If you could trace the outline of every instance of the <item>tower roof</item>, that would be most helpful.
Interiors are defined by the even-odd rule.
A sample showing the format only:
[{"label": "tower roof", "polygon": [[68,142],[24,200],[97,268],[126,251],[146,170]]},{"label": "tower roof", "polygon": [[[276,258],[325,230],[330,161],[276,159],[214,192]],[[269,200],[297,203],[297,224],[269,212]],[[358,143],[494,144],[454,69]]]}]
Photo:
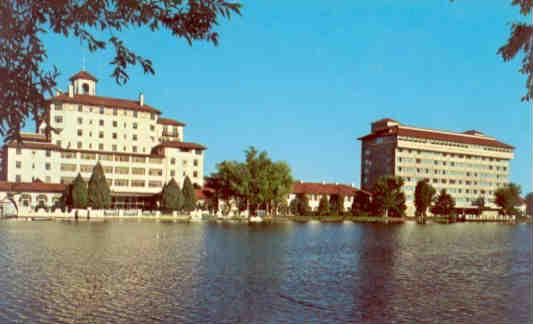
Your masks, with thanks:
[{"label": "tower roof", "polygon": [[91,80],[96,82],[98,81],[96,78],[86,71],[83,70],[79,72],[70,77],[69,80],[72,81],[78,79],[84,79]]}]

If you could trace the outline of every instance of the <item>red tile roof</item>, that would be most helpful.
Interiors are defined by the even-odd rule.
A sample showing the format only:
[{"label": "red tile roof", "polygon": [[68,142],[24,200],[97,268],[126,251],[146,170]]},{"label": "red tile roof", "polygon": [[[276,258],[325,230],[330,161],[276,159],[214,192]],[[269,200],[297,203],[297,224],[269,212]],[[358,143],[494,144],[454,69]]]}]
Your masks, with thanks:
[{"label": "red tile roof", "polygon": [[169,141],[158,145],[154,147],[154,150],[158,149],[156,148],[166,147],[182,149],[192,149],[203,150],[208,149],[204,146],[196,143],[186,142],[173,141]]},{"label": "red tile roof", "polygon": [[79,72],[70,77],[69,80],[72,81],[78,79],[86,79],[94,81],[98,81],[96,78],[86,71],[83,71],[83,70]]},{"label": "red tile roof", "polygon": [[164,125],[179,126],[185,126],[186,124],[176,120],[165,118],[159,118],[158,120],[158,124]]},{"label": "red tile roof", "polygon": [[27,183],[19,183],[0,181],[0,191],[19,192],[55,192],[57,193],[65,191],[66,185],[62,184],[48,183],[39,182]]},{"label": "red tile roof", "polygon": [[436,140],[454,142],[465,144],[481,145],[509,149],[514,149],[514,147],[489,137],[482,136],[448,132],[435,131],[416,128],[410,128],[399,126],[393,126],[381,131],[372,133],[362,137],[358,140],[365,140],[383,136],[402,136]]},{"label": "red tile roof", "polygon": [[326,195],[340,194],[346,196],[351,196],[355,195],[359,191],[363,191],[356,188],[343,184],[325,184],[321,183],[301,182],[294,182],[292,193],[297,194],[328,194]]},{"label": "red tile roof", "polygon": [[69,103],[81,104],[97,106],[103,106],[111,108],[117,108],[135,111],[146,112],[160,114],[161,112],[155,108],[145,104],[141,106],[138,101],[115,98],[98,96],[88,95],[75,95],[72,97],[68,96],[68,94],[61,94],[52,98],[51,97],[51,101],[57,101]]}]

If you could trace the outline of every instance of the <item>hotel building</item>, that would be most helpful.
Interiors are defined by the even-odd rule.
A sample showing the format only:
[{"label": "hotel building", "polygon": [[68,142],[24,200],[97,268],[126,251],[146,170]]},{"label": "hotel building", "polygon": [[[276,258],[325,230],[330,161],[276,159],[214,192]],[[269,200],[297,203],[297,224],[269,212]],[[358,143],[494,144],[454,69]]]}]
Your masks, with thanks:
[{"label": "hotel building", "polygon": [[0,188],[25,188],[23,192],[14,192],[20,196],[15,201],[22,206],[35,207],[40,201],[49,206],[60,196],[61,187],[72,182],[79,172],[87,182],[97,161],[101,163],[112,193],[113,206],[124,208],[153,208],[164,184],[173,178],[181,185],[187,175],[197,187],[202,187],[204,179],[204,145],[184,141],[185,123],[162,117],[159,110],[145,103],[144,96],[140,94],[138,100],[130,100],[97,96],[97,79],[86,71],[81,71],[70,78],[71,83],[65,93],[58,93],[48,101],[46,118],[37,124],[36,133],[21,133],[21,142],[7,142],[1,150],[2,170]]},{"label": "hotel building", "polygon": [[416,185],[419,180],[427,179],[436,190],[446,189],[455,199],[457,208],[465,212],[474,208],[473,202],[480,197],[484,198],[487,207],[494,207],[493,198],[495,190],[509,182],[510,162],[514,156],[514,148],[480,132],[472,130],[460,133],[414,127],[403,125],[393,119],[382,119],[371,124],[371,133],[358,139],[362,142],[361,161],[361,189],[370,191],[381,176],[387,175],[400,176],[405,180],[404,191],[407,199],[408,215],[414,215],[414,194]]}]

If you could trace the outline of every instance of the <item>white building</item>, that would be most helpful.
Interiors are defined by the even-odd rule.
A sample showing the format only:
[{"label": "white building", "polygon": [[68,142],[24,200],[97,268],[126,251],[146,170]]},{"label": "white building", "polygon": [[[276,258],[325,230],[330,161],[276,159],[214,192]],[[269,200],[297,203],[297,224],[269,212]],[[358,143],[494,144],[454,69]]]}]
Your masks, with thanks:
[{"label": "white building", "polygon": [[[195,186],[202,187],[204,176],[204,146],[184,141],[184,132],[185,124],[175,120],[162,118],[159,110],[145,103],[144,96],[140,94],[138,100],[130,100],[97,96],[97,79],[85,71],[81,71],[70,78],[71,83],[65,93],[58,93],[48,101],[49,105],[46,120],[39,122],[35,133],[22,133],[20,142],[7,142],[2,149],[2,173],[0,177],[4,184],[0,189],[0,202],[3,188],[14,188],[5,183],[25,183],[24,190],[30,191],[32,183],[38,186],[40,198],[47,196],[46,205],[52,205],[54,200],[60,196],[58,184],[66,185],[72,182],[79,172],[87,182],[97,162],[101,162],[112,193],[114,207],[135,208],[152,208],[164,184],[173,178],[182,186],[185,177],[189,177]],[[14,200],[22,206],[35,207],[39,202],[29,194],[16,193],[18,198]],[[45,194],[48,183],[55,189]]]},{"label": "white building", "polygon": [[414,194],[417,182],[426,179],[438,191],[444,189],[454,197],[459,212],[464,213],[477,209],[474,204],[477,199],[484,198],[487,207],[495,207],[493,200],[495,190],[509,182],[510,162],[514,157],[514,147],[478,131],[470,130],[461,133],[408,126],[391,119],[383,119],[372,123],[371,133],[360,138],[362,142],[361,167],[361,186],[363,190],[372,191],[374,185],[381,176],[389,175],[402,177],[405,182],[403,189],[407,200],[407,215],[414,215]]}]

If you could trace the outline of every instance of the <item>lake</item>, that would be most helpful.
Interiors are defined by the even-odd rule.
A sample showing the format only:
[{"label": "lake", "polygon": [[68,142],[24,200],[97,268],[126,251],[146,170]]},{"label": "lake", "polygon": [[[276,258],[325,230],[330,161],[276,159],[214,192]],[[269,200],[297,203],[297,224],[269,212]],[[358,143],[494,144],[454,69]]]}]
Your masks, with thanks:
[{"label": "lake", "polygon": [[423,225],[343,224],[295,223],[255,226],[223,224],[186,224],[126,221],[94,222],[26,222],[0,221],[0,322],[87,323],[427,323],[531,323],[531,292],[532,225],[481,224]]}]

